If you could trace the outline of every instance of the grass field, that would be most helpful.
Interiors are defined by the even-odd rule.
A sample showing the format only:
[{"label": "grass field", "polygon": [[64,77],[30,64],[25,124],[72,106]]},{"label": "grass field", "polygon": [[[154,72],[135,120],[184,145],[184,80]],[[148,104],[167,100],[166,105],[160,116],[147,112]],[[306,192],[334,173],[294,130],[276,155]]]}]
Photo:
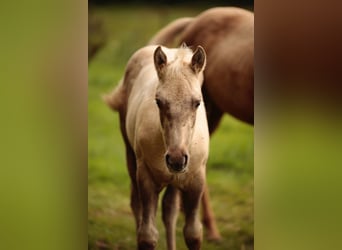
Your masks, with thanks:
[{"label": "grass field", "polygon": [[[125,65],[131,54],[137,49],[143,46],[156,31],[175,18],[183,16],[193,16],[205,9],[203,8],[129,7],[105,7],[93,8],[93,13],[102,21],[103,27],[106,32],[106,46],[89,62],[88,113],[88,249],[110,249],[131,250],[136,248],[134,219],[129,206],[129,179],[125,163],[124,145],[119,130],[118,115],[107,108],[101,100],[101,94],[108,92],[114,87],[123,74]],[[210,153],[207,178],[209,185],[212,203],[216,216],[219,229],[223,238],[221,242],[215,243],[204,241],[203,249],[253,249],[254,235],[253,228],[254,224],[253,211],[254,202],[253,197],[253,128],[225,115],[219,128],[211,139]],[[180,215],[177,226],[177,249],[186,249],[182,234],[183,219]],[[165,249],[165,233],[158,211],[158,228],[160,235],[158,249]]]}]

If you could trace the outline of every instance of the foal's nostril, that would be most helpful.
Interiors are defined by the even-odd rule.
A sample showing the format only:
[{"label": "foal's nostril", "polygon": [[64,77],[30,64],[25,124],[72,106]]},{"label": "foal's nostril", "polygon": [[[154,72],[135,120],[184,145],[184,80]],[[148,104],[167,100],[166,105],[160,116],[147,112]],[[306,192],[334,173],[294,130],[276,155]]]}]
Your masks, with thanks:
[{"label": "foal's nostril", "polygon": [[165,156],[165,160],[168,167],[170,169],[173,171],[177,172],[182,171],[184,170],[188,162],[188,156],[189,155],[180,153],[181,154],[171,154],[167,153]]},{"label": "foal's nostril", "polygon": [[168,154],[166,154],[165,159],[166,159],[166,163],[169,165],[173,164],[170,162],[170,155]]},{"label": "foal's nostril", "polygon": [[186,166],[188,161],[188,155],[185,154],[184,157],[184,166]]}]

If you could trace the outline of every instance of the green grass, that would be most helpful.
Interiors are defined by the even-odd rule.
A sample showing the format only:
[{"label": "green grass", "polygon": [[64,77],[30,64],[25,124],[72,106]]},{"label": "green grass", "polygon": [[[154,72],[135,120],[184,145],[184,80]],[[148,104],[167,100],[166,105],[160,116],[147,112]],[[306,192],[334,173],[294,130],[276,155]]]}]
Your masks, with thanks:
[{"label": "green grass", "polygon": [[[131,54],[137,49],[143,46],[155,32],[171,20],[181,16],[192,16],[202,11],[202,8],[183,8],[112,7],[94,8],[94,13],[102,20],[107,37],[107,44],[93,59],[89,64],[88,129],[88,233],[89,249],[125,249],[130,250],[136,248],[134,219],[129,206],[129,178],[125,163],[125,154],[123,141],[119,129],[119,122],[118,115],[110,110],[101,100],[101,94],[108,92],[114,87],[123,74],[125,65]],[[203,249],[253,249],[254,234],[253,229],[254,220],[253,215],[253,128],[225,115],[219,128],[211,139],[210,153],[207,179],[209,184],[212,205],[216,215],[218,226],[223,238],[220,243],[203,242]],[[177,231],[177,249],[186,249],[182,234],[183,217],[179,216]],[[165,233],[160,217],[159,210],[157,226],[160,233],[158,249],[165,249]]]}]

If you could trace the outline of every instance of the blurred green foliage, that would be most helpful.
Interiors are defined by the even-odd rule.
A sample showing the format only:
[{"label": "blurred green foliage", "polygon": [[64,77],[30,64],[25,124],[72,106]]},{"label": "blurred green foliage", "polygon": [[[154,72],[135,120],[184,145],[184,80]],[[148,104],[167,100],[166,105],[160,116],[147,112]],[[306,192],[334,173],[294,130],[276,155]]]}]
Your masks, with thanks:
[{"label": "blurred green foliage", "polygon": [[255,193],[256,205],[255,209],[256,225],[256,248],[268,250],[305,249],[340,249],[342,242],[340,237],[342,221],[340,214],[342,210],[341,193],[341,180],[342,176],[341,165],[341,148],[342,136],[341,132],[342,122],[341,117],[335,114],[330,107],[318,103],[309,96],[304,96],[291,93],[286,95],[288,97],[274,103],[272,107],[257,109],[258,119],[262,118],[263,124],[255,135],[255,142],[257,146],[255,150],[255,180],[256,186]]},{"label": "blurred green foliage", "polygon": [[73,1],[49,1],[34,0],[30,1],[0,1],[0,111],[1,115],[0,130],[0,197],[0,233],[1,249],[24,249],[28,250],[59,249],[86,249],[86,172],[86,130],[86,86],[87,58],[82,59],[82,52],[85,56],[87,41],[87,6],[79,5]]}]

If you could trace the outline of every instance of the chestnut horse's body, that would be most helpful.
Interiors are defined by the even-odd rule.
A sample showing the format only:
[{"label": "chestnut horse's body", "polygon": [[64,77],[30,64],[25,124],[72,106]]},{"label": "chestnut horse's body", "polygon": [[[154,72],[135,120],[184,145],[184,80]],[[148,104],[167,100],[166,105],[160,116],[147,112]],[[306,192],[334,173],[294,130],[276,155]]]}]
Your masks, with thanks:
[{"label": "chestnut horse's body", "polygon": [[208,154],[209,135],[204,104],[202,100],[201,88],[203,80],[203,70],[205,66],[205,51],[200,46],[194,53],[188,48],[171,49],[154,46],[148,46],[139,50],[132,56],[127,65],[124,78],[112,93],[103,98],[112,109],[119,111],[121,130],[126,146],[127,164],[131,179],[131,206],[136,220],[138,249],[155,249],[158,237],[155,221],[159,193],[165,187],[167,188],[163,198],[163,221],[165,225],[167,234],[167,245],[169,250],[175,250],[175,229],[177,213],[179,209],[179,200],[181,196],[185,218],[184,235],[186,243],[189,249],[200,249],[202,238],[202,229],[198,214],[199,205],[205,185],[205,171]]},{"label": "chestnut horse's body", "polygon": [[[207,66],[204,73],[203,95],[206,106],[209,129],[210,133],[214,132],[225,112],[243,121],[252,125],[254,124],[254,14],[249,11],[237,8],[223,7],[208,10],[193,18],[181,18],[174,21],[157,33],[148,44],[156,44],[167,45],[184,42],[189,46],[203,46],[207,54]],[[210,206],[208,190],[205,190],[203,200],[203,220],[205,225],[208,229],[208,237],[212,239],[219,239],[220,237]]]}]

